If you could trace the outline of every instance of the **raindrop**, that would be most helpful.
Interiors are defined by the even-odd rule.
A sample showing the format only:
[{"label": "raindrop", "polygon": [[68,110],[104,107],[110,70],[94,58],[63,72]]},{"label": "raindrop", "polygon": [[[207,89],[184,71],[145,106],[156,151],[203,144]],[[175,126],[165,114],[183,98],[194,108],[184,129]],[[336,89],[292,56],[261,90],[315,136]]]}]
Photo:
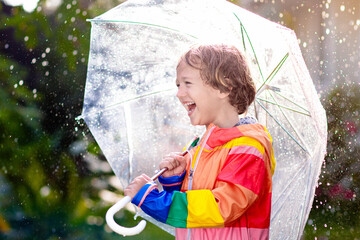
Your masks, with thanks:
[{"label": "raindrop", "polygon": [[24,82],[23,80],[20,80],[19,83],[20,86],[22,86]]},{"label": "raindrop", "polygon": [[345,10],[345,5],[341,5],[340,7],[340,11],[344,12]]},{"label": "raindrop", "polygon": [[77,55],[78,51],[76,50],[74,50],[73,53],[73,55]]},{"label": "raindrop", "polygon": [[46,53],[42,53],[41,57],[42,55],[42,58],[44,58],[46,57]]},{"label": "raindrop", "polygon": [[17,88],[18,86],[18,84],[14,84],[14,88]]},{"label": "raindrop", "polygon": [[6,43],[4,46],[5,49],[8,49],[9,48],[9,44]]},{"label": "raindrop", "polygon": [[29,40],[29,37],[27,36],[25,36],[24,39],[25,42]]},{"label": "raindrop", "polygon": [[48,66],[49,62],[47,61],[43,61],[42,64],[42,66]]},{"label": "raindrop", "polygon": [[33,58],[31,62],[32,64],[36,63],[36,58]]},{"label": "raindrop", "polygon": [[48,196],[50,193],[50,188],[47,186],[45,186],[40,189],[40,194],[44,197]]},{"label": "raindrop", "polygon": [[11,65],[10,68],[10,70],[13,70],[14,69],[14,65]]},{"label": "raindrop", "polygon": [[75,17],[72,17],[71,20],[71,22],[74,22],[75,21]]},{"label": "raindrop", "polygon": [[71,4],[67,4],[66,8],[69,9],[71,8]]},{"label": "raindrop", "polygon": [[50,47],[46,48],[45,52],[48,53],[50,52],[50,48],[48,48]]}]

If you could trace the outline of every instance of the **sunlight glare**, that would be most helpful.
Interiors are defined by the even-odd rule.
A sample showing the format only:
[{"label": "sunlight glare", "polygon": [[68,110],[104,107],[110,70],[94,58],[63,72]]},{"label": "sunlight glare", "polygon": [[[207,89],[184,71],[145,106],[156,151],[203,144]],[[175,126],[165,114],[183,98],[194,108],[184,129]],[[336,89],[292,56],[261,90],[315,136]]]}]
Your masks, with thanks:
[{"label": "sunlight glare", "polygon": [[5,4],[12,6],[18,6],[22,5],[24,10],[27,12],[31,12],[34,11],[37,6],[39,0],[2,0],[6,3]]}]

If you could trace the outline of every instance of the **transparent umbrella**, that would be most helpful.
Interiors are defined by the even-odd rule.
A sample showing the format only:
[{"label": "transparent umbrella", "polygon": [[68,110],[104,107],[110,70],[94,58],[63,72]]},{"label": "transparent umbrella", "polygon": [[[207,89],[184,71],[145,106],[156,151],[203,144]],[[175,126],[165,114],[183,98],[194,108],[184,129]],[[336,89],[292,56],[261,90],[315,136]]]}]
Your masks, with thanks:
[{"label": "transparent umbrella", "polygon": [[[326,148],[327,131],[326,116],[302,56],[294,31],[269,21],[224,0],[130,0],[89,21],[92,25],[91,32],[90,52],[83,110],[81,117],[85,121],[116,175],[125,186],[136,176],[143,173],[152,176],[163,155],[173,151],[179,151],[193,136],[201,133],[202,129],[191,126],[182,107],[175,97],[176,90],[175,81],[177,61],[181,54],[190,46],[196,43],[223,43],[235,45],[248,56],[258,91],[256,100],[248,113],[257,117],[259,121],[267,127],[273,138],[275,156],[277,163],[273,180],[273,191],[270,238],[275,239],[300,238],[312,205],[315,190]],[[172,232],[172,228],[166,226],[165,230]]]}]

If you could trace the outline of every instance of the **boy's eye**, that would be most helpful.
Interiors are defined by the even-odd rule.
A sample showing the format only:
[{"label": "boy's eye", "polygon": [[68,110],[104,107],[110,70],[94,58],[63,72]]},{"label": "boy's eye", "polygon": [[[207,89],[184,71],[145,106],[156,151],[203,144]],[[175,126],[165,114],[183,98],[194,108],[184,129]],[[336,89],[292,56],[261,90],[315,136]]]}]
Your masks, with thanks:
[{"label": "boy's eye", "polygon": [[186,81],[185,84],[187,85],[191,84],[191,82]]}]

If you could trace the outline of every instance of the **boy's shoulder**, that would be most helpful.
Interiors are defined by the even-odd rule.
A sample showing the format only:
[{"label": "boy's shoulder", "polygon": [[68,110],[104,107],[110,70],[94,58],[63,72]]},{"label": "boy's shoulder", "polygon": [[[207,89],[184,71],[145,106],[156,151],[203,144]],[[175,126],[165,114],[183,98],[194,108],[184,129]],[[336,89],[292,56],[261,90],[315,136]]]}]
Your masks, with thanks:
[{"label": "boy's shoulder", "polygon": [[236,141],[240,142],[244,140],[239,140],[239,138],[247,137],[256,139],[261,138],[264,134],[264,127],[255,120],[257,119],[250,117],[240,119],[238,123],[234,127],[226,129],[219,128],[215,126],[211,134],[211,136],[208,140],[207,145],[212,148],[224,145],[230,142],[232,143]]}]

